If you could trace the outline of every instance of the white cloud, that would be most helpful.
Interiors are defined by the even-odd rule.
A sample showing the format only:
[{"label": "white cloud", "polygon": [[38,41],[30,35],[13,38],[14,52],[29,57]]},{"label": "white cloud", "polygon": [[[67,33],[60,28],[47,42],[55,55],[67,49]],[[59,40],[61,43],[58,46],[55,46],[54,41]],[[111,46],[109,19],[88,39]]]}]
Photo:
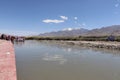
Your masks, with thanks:
[{"label": "white cloud", "polygon": [[79,19],[77,18],[79,17],[74,17],[75,20]]},{"label": "white cloud", "polygon": [[60,16],[61,19],[57,20],[59,19],[46,19],[41,22],[48,23],[62,23],[66,21],[64,20],[68,20],[68,17],[64,16]]},{"label": "white cloud", "polygon": [[72,28],[67,28],[63,29],[63,31],[70,31],[74,29]]},{"label": "white cloud", "polygon": [[71,27],[63,29],[63,31],[69,31],[76,30],[80,29],[80,27],[70,28]]},{"label": "white cloud", "polygon": [[116,4],[115,5],[116,8],[119,7],[120,4],[118,3]]},{"label": "white cloud", "polygon": [[45,23],[61,23],[65,21],[63,20],[59,20],[55,19],[51,20],[53,19],[47,19],[42,21]]},{"label": "white cloud", "polygon": [[60,18],[64,20],[68,20],[68,17],[64,16],[60,16]]}]

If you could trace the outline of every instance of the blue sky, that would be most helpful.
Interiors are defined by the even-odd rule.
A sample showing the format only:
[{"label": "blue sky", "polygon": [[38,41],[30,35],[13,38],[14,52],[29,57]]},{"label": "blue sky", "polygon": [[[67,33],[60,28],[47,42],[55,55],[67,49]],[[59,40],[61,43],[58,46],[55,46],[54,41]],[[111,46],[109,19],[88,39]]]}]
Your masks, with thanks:
[{"label": "blue sky", "polygon": [[17,34],[21,35],[25,34],[23,35],[37,34],[47,32],[62,30],[68,28],[84,28],[89,29],[98,28],[106,26],[115,25],[119,25],[120,23],[120,0],[0,0],[0,33],[14,34],[17,35]]}]

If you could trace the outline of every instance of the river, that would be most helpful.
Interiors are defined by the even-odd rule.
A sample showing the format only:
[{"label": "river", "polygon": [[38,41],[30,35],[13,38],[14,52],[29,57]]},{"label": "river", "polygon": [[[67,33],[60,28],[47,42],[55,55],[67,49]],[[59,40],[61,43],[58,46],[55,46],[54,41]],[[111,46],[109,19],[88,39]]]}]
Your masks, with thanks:
[{"label": "river", "polygon": [[53,43],[49,41],[36,41],[32,40],[34,41],[26,41],[23,43],[15,43],[14,47],[15,47],[16,62],[17,70],[17,76],[18,80],[120,80],[120,51],[107,50],[101,49],[97,49],[87,48],[69,45],[62,45]]}]

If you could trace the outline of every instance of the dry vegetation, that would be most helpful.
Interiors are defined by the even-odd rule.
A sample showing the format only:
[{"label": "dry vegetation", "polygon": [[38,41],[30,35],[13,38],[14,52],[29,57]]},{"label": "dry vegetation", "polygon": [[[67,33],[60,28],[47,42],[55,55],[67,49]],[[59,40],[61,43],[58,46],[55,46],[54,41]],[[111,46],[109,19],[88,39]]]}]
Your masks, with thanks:
[{"label": "dry vegetation", "polygon": [[[73,41],[109,41],[107,40],[108,36],[86,36],[72,37],[45,37],[33,36],[29,36],[31,37],[26,37],[26,40],[60,40]],[[120,42],[120,36],[116,36],[115,38],[115,42],[116,41]]]}]

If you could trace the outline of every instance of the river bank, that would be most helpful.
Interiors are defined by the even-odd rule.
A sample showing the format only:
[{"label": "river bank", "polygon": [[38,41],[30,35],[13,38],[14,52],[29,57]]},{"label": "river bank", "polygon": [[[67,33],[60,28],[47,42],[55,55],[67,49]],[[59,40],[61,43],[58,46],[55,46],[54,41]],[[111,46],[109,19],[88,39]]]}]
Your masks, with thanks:
[{"label": "river bank", "polygon": [[60,41],[60,43],[65,44],[72,45],[76,45],[84,47],[98,48],[112,49],[116,50],[120,50],[120,42],[116,42],[102,41]]},{"label": "river bank", "polygon": [[0,80],[17,80],[16,75],[16,71],[15,56],[14,49],[13,45],[10,41],[0,40]]},{"label": "river bank", "polygon": [[[60,40],[62,41],[54,40],[49,40],[45,41],[47,40],[42,40],[42,41],[46,43],[48,42],[49,43],[50,41],[51,45],[53,43],[61,45],[70,45],[75,46],[76,45],[81,47],[85,47],[96,48],[100,48],[103,49],[101,48],[106,49],[119,50],[120,50],[120,42],[117,42],[113,41],[115,42],[107,41],[64,41]],[[41,40],[40,40],[40,41],[41,41]]]}]

